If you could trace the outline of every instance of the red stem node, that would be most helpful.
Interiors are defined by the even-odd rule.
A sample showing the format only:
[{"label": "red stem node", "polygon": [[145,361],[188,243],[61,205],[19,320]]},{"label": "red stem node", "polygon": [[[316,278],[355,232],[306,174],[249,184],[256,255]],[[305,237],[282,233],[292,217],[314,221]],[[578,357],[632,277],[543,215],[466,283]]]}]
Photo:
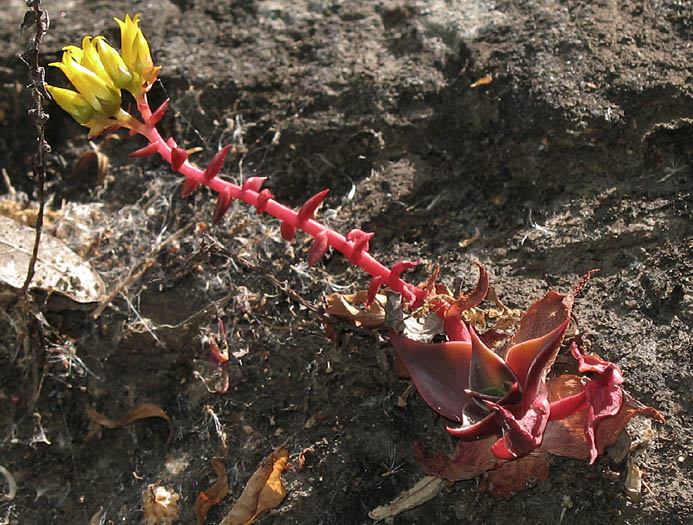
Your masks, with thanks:
[{"label": "red stem node", "polygon": [[348,259],[350,263],[357,265],[359,260],[364,252],[369,252],[369,241],[374,235],[374,233],[367,233],[359,229],[354,229],[347,233],[346,238],[351,247],[351,251],[348,256]]},{"label": "red stem node", "polygon": [[269,189],[263,189],[258,195],[256,205],[256,209],[258,214],[262,214],[266,209],[268,201],[274,197]]}]

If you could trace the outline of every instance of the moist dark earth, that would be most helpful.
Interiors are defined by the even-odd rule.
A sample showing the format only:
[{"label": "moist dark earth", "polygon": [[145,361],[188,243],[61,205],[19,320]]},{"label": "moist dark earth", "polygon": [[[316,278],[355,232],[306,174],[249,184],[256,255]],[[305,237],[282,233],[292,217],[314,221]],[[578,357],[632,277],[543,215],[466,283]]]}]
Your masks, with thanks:
[{"label": "moist dark earth", "polygon": [[[481,492],[479,479],[450,484],[429,502],[394,518],[394,523],[693,523],[692,368],[691,362],[693,311],[693,4],[685,0],[523,1],[439,0],[93,1],[41,1],[52,20],[41,49],[42,65],[59,59],[62,47],[98,33],[119,45],[115,16],[140,13],[156,64],[164,66],[150,96],[154,106],[169,97],[172,105],[160,128],[186,148],[201,148],[191,158],[202,166],[225,143],[237,146],[225,169],[229,179],[262,175],[279,200],[296,207],[322,188],[331,190],[319,216],[342,233],[356,227],[375,233],[370,252],[389,265],[406,258],[422,260],[407,279],[421,283],[437,265],[445,284],[473,288],[478,260],[489,270],[498,296],[510,307],[524,309],[551,289],[566,293],[589,269],[600,268],[577,302],[575,314],[591,350],[621,367],[629,394],[662,412],[667,424],[638,420],[628,429],[633,445],[628,458],[608,453],[593,464],[552,456],[550,479],[503,501]],[[207,523],[219,523],[264,457],[286,441],[294,468],[282,474],[288,494],[282,505],[260,519],[265,523],[310,524],[371,523],[368,512],[392,499],[425,476],[412,455],[413,442],[422,439],[430,451],[453,451],[454,443],[440,420],[394,371],[394,354],[384,335],[336,323],[332,339],[312,312],[267,280],[272,275],[310,303],[321,305],[326,294],[367,288],[367,276],[335,254],[308,270],[306,237],[289,244],[280,238],[278,222],[236,203],[219,225],[211,226],[215,197],[204,189],[183,200],[180,177],[155,159],[129,159],[127,154],[145,144],[123,132],[93,140],[58,107],[49,103],[47,189],[53,214],[45,232],[58,234],[101,275],[109,292],[126,282],[97,320],[81,308],[56,308],[37,300],[29,311],[9,300],[1,315],[0,462],[17,480],[16,496],[0,501],[2,523],[142,523],[142,490],[156,482],[180,493],[181,523],[195,523],[194,498],[217,480],[208,461],[220,455],[229,473],[230,495],[208,513]],[[0,191],[23,206],[36,207],[37,192],[30,165],[36,147],[26,66],[19,60],[26,36],[19,33],[25,2],[3,0],[0,21],[4,50],[0,59],[0,144],[3,167],[17,195],[1,180]],[[164,419],[147,419],[91,437],[88,407],[118,419],[142,403],[155,403],[173,419],[173,442]],[[218,319],[223,321],[230,353],[228,393],[215,393],[209,339],[221,341]],[[640,468],[644,481],[640,500],[625,495],[628,462]],[[95,146],[110,162],[108,174],[76,161]],[[211,248],[214,242],[254,263],[253,271]],[[65,87],[61,72],[49,67],[47,82]]]}]

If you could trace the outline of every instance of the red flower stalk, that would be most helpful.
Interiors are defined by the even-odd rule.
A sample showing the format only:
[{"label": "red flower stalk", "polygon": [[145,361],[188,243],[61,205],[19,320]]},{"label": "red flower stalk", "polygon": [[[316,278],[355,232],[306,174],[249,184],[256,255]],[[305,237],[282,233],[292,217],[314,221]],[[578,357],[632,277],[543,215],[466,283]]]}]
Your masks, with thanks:
[{"label": "red flower stalk", "polygon": [[[186,152],[173,143],[162,138],[152,121],[161,118],[161,110],[152,113],[145,95],[137,104],[145,125],[133,127],[135,131],[147,138],[151,144],[134,152],[131,156],[140,157],[157,153],[177,171],[186,177],[182,196],[187,196],[202,183],[219,194],[213,222],[220,221],[234,198],[256,207],[259,213],[266,212],[282,221],[281,234],[287,240],[292,241],[296,231],[301,230],[313,237],[314,241],[309,253],[309,265],[314,266],[330,247],[342,253],[351,263],[359,266],[372,276],[373,297],[379,287],[384,285],[401,294],[412,309],[421,306],[425,294],[421,288],[406,282],[400,276],[403,271],[415,267],[416,263],[406,262],[398,263],[391,269],[383,265],[368,253],[368,242],[373,235],[357,229],[348,233],[346,237],[313,218],[314,213],[329,191],[324,190],[311,197],[297,212],[278,202],[268,190],[260,190],[265,178],[255,177],[248,179],[243,186],[239,186],[218,176],[229,147],[225,147],[217,153],[206,170],[202,170],[188,161]],[[169,105],[167,100],[162,107]]]},{"label": "red flower stalk", "polygon": [[[139,26],[139,15],[122,20],[116,19],[121,29],[121,53],[111,47],[102,36],[83,39],[82,48],[66,46],[62,61],[51,64],[61,69],[78,91],[47,86],[55,100],[81,124],[89,128],[91,137],[122,126],[130,129],[132,134],[142,134],[150,144],[132,153],[132,157],[144,157],[157,153],[186,179],[182,191],[183,196],[190,195],[201,183],[219,194],[213,220],[219,222],[235,198],[255,207],[258,213],[266,212],[282,221],[281,234],[287,240],[292,241],[298,229],[315,238],[309,253],[309,265],[315,265],[331,246],[342,254],[352,263],[359,266],[372,276],[373,297],[380,286],[384,285],[401,294],[412,308],[420,306],[425,295],[424,290],[401,279],[400,273],[416,265],[412,263],[398,263],[391,269],[380,263],[368,253],[368,242],[372,235],[356,229],[344,236],[313,218],[315,211],[327,195],[328,189],[320,192],[309,199],[298,212],[277,202],[269,190],[260,190],[265,178],[252,177],[239,186],[218,176],[230,146],[225,147],[216,153],[206,170],[201,170],[189,162],[187,150],[179,147],[173,139],[164,140],[156,127],[168,107],[168,99],[153,113],[147,100],[147,95],[162,68],[153,64],[148,43]],[[142,121],[137,119],[121,107],[121,89],[127,89],[134,96]]]}]

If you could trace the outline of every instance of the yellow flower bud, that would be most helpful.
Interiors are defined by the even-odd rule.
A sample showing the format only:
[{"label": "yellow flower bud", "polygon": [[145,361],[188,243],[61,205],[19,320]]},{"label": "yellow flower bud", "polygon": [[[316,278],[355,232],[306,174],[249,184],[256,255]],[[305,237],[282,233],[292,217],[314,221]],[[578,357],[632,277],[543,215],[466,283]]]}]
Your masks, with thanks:
[{"label": "yellow flower bud", "polygon": [[63,61],[49,64],[62,70],[72,84],[82,96],[95,111],[108,117],[113,115],[120,109],[121,99],[121,95],[120,90],[115,88],[110,78],[104,79],[100,75],[66,56],[71,52],[67,51],[63,56]]},{"label": "yellow flower bud", "polygon": [[60,107],[66,111],[80,124],[85,125],[93,116],[95,112],[91,105],[80,94],[75,91],[58,87],[48,85],[47,89],[54,100]]},{"label": "yellow flower bud", "polygon": [[139,20],[140,14],[131,17],[127,14],[124,20],[114,18],[120,27],[121,35],[121,50],[122,58],[129,71],[134,74],[135,78],[132,83],[138,82],[133,89],[128,89],[136,99],[140,99],[143,94],[147,92],[156,79],[159,71],[162,67],[155,67],[152,60],[149,45],[139,26]]},{"label": "yellow flower bud", "polygon": [[139,87],[133,84],[134,76],[130,71],[120,55],[113,47],[108,44],[102,36],[98,36],[93,39],[93,43],[97,49],[100,59],[108,75],[117,89],[126,89],[132,92],[133,88]]}]

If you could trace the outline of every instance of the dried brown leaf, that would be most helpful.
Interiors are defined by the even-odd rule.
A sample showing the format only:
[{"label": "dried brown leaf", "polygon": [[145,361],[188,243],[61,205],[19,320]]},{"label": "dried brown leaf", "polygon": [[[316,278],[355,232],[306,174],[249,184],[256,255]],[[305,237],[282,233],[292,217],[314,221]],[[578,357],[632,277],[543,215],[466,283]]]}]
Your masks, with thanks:
[{"label": "dried brown leaf", "polygon": [[194,506],[195,513],[197,516],[197,525],[204,525],[208,513],[211,507],[219,503],[225,498],[229,491],[228,486],[228,478],[225,466],[221,458],[215,456],[211,461],[212,470],[217,474],[218,478],[217,482],[210,488],[200,493],[196,499]]},{"label": "dried brown leaf", "polygon": [[164,419],[168,422],[170,430],[167,445],[172,441],[174,433],[173,425],[169,416],[159,407],[152,403],[144,403],[139,406],[122,419],[113,420],[97,412],[88,406],[87,413],[96,424],[109,429],[116,429],[128,425],[136,420],[156,417]]},{"label": "dried brown leaf", "polygon": [[231,510],[223,519],[220,525],[248,525],[252,523],[263,513],[278,506],[287,494],[281,480],[281,474],[285,468],[288,461],[288,451],[283,444],[270,454],[250,478],[240,497]]},{"label": "dried brown leaf", "polygon": [[337,317],[348,320],[356,325],[371,329],[383,327],[385,322],[385,312],[386,296],[382,294],[377,294],[372,304],[367,309],[365,306],[367,299],[367,291],[360,291],[355,294],[332,294],[327,297],[327,303],[326,312]]}]

